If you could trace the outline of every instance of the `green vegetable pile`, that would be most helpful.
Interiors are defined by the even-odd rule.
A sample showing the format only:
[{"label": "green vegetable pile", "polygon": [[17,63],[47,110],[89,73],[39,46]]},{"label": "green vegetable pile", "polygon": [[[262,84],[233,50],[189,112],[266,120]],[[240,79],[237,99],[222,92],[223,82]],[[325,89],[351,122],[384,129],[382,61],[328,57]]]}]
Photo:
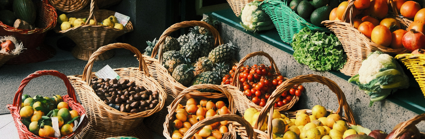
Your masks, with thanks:
[{"label": "green vegetable pile", "polygon": [[294,35],[292,45],[294,52],[293,56],[299,63],[303,64],[308,65],[310,69],[318,71],[322,71],[337,70],[342,69],[346,61],[346,54],[344,53],[342,45],[334,34],[327,35],[325,32],[315,32],[306,27],[298,33]]}]

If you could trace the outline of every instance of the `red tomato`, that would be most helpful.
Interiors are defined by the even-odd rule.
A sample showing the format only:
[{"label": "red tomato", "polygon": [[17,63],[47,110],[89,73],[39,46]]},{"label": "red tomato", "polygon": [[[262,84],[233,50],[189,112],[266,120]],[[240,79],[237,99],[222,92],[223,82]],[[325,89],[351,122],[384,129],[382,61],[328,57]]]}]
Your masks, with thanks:
[{"label": "red tomato", "polygon": [[295,94],[295,92],[296,90],[292,88],[289,90],[289,92],[291,95]]},{"label": "red tomato", "polygon": [[267,67],[263,64],[261,64],[260,68],[265,69]]},{"label": "red tomato", "polygon": [[299,85],[298,88],[299,91],[300,89],[300,92],[303,92],[305,88],[301,85]]},{"label": "red tomato", "polygon": [[257,74],[254,74],[254,78],[258,80],[259,78],[260,80],[261,76]]},{"label": "red tomato", "polygon": [[278,85],[278,80],[277,79],[273,79],[272,84],[276,86]]},{"label": "red tomato", "polygon": [[271,94],[267,93],[265,95],[265,99],[269,99],[270,95]]},{"label": "red tomato", "polygon": [[260,103],[260,99],[257,97],[253,97],[252,99],[252,103],[253,102],[258,105]]},{"label": "red tomato", "polygon": [[246,78],[242,78],[241,77],[240,82],[245,82]]},{"label": "red tomato", "polygon": [[224,83],[226,84],[230,84],[231,82],[232,81],[228,80]]},{"label": "red tomato", "polygon": [[278,97],[276,100],[276,102],[278,102],[282,100],[281,98],[283,97]]},{"label": "red tomato", "polygon": [[297,89],[298,88],[298,84],[296,84],[292,87],[295,89]]},{"label": "red tomato", "polygon": [[279,80],[283,80],[283,76],[279,75],[276,79]]},{"label": "red tomato", "polygon": [[253,74],[249,74],[247,77],[248,80],[252,81],[253,77]]},{"label": "red tomato", "polygon": [[265,87],[265,86],[263,82],[260,82],[256,85],[260,87],[258,88],[262,88]]},{"label": "red tomato", "polygon": [[278,81],[278,85],[282,84],[283,82],[284,81],[280,80]]},{"label": "red tomato", "polygon": [[266,103],[265,101],[260,101],[259,106],[263,107],[267,104]]},{"label": "red tomato", "polygon": [[269,90],[268,86],[265,86],[261,88],[262,91],[267,92]]},{"label": "red tomato", "polygon": [[262,69],[261,72],[262,75],[267,75],[267,70],[266,69]]},{"label": "red tomato", "polygon": [[284,99],[287,100],[289,103],[292,99],[292,96],[290,95],[289,95]]},{"label": "red tomato", "polygon": [[255,93],[256,89],[253,87],[251,90],[252,93]]},{"label": "red tomato", "polygon": [[299,97],[300,95],[301,97],[301,91],[297,90],[295,91],[295,95]]},{"label": "red tomato", "polygon": [[270,86],[271,85],[269,80],[264,80],[264,82],[263,82],[265,86]]},{"label": "red tomato", "polygon": [[276,104],[280,107],[284,105],[282,101],[277,101],[277,103]]},{"label": "red tomato", "polygon": [[288,91],[286,91],[282,92],[282,95],[280,96],[285,97],[288,95]]},{"label": "red tomato", "polygon": [[256,64],[255,64],[251,67],[256,68],[259,66]]},{"label": "red tomato", "polygon": [[278,103],[276,103],[275,102],[274,107],[278,107]]},{"label": "red tomato", "polygon": [[[250,88],[250,86],[248,85],[244,85],[244,90],[249,90]],[[246,82],[245,81],[245,83],[246,83]]]},{"label": "red tomato", "polygon": [[260,69],[256,69],[256,73],[260,75],[262,74],[260,73],[262,73]]},{"label": "red tomato", "polygon": [[256,92],[255,90],[255,94],[257,97],[261,96],[261,91],[257,90]]},{"label": "red tomato", "polygon": [[244,94],[249,97],[253,95],[252,94],[250,90],[246,90],[245,89]]},{"label": "red tomato", "polygon": [[282,101],[283,105],[285,105],[289,102],[285,99],[283,100]]},{"label": "red tomato", "polygon": [[249,73],[252,74],[256,73],[255,72],[254,68],[253,70],[252,68]]}]

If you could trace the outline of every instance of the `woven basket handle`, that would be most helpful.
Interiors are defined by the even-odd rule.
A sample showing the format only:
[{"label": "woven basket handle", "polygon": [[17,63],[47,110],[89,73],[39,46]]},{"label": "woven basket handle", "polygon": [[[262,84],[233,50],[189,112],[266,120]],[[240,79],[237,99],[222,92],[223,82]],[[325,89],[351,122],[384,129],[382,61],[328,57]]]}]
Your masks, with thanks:
[{"label": "woven basket handle", "polygon": [[248,60],[250,58],[257,56],[263,56],[267,58],[269,60],[272,67],[278,75],[280,72],[273,59],[268,53],[261,51],[256,51],[258,52],[253,52],[249,54],[248,54],[243,58],[240,61],[237,65],[237,69],[234,74],[232,84],[233,85],[237,87],[240,87],[239,75],[240,71],[238,70],[242,67],[243,67],[244,62]]},{"label": "woven basket handle", "polygon": [[79,103],[77,100],[75,93],[75,91],[73,87],[69,81],[66,75],[55,70],[39,70],[29,75],[21,81],[21,83],[14,97],[13,104],[14,107],[20,108],[22,100],[21,99],[24,89],[32,79],[42,76],[46,75],[50,75],[58,77],[63,80],[64,83],[67,88],[68,95],[77,103]]},{"label": "woven basket handle", "polygon": [[97,3],[95,1],[97,0],[91,0],[90,9],[90,14],[88,18],[86,20],[86,24],[85,22],[86,25],[89,24],[90,19],[93,17],[95,23],[97,24],[97,20],[96,20],[94,12],[97,7]]},{"label": "woven basket handle", "polygon": [[239,123],[246,128],[248,136],[249,139],[255,138],[256,139],[256,136],[254,136],[254,132],[255,133],[249,122],[244,119],[241,117],[235,114],[227,114],[225,115],[220,115],[207,118],[195,124],[187,131],[182,139],[190,139],[197,131],[201,130],[204,126],[212,124],[216,122],[228,120],[229,121],[234,121]]},{"label": "woven basket handle", "polygon": [[[236,111],[234,105],[233,97],[231,93],[227,91],[228,90],[222,87],[222,86],[210,84],[197,84],[199,85],[194,85],[188,88],[183,90],[173,101],[173,102],[169,105],[173,107],[170,107],[169,113],[174,113],[176,110],[179,104],[186,94],[193,93],[197,93],[199,89],[211,89],[222,92],[228,99],[229,101],[229,107],[230,113],[234,114]],[[211,94],[207,93],[204,96],[208,97]]]},{"label": "woven basket handle", "polygon": [[92,73],[91,75],[93,64],[96,58],[103,53],[109,50],[117,48],[123,48],[129,50],[134,53],[135,53],[137,58],[139,62],[139,70],[141,71],[143,70],[145,75],[149,77],[150,77],[149,71],[147,66],[143,58],[141,53],[138,49],[134,47],[129,44],[125,43],[112,43],[114,44],[110,44],[101,47],[97,50],[91,55],[89,60],[84,69],[82,76],[82,80],[85,81],[86,81],[87,84],[90,84],[91,80],[90,81]]},{"label": "woven basket handle", "polygon": [[[270,116],[274,112],[270,109],[273,109],[274,104],[277,98],[280,97],[283,92],[289,90],[296,84],[306,83],[311,82],[317,82],[325,85],[329,87],[329,89],[337,95],[338,101],[339,106],[338,107],[337,112],[340,116],[344,108],[345,115],[347,118],[347,122],[351,124],[356,125],[355,119],[354,118],[353,113],[346,100],[346,98],[344,94],[337,84],[333,81],[325,77],[317,75],[309,74],[311,75],[301,75],[288,80],[287,80],[277,87],[277,89],[272,93],[265,106],[261,111],[259,117],[259,121],[254,127],[254,129],[258,129],[258,127],[261,127],[264,120],[266,120],[267,113],[270,112]],[[271,130],[270,126],[269,129]]]},{"label": "woven basket handle", "polygon": [[203,21],[185,21],[177,23],[176,23],[167,28],[160,37],[157,43],[152,51],[151,57],[154,58],[158,53],[159,55],[158,57],[160,62],[162,62],[162,56],[163,52],[162,51],[161,44],[165,42],[166,37],[170,35],[171,33],[180,29],[183,28],[195,26],[199,26],[203,27],[207,29],[211,32],[215,39],[215,47],[222,44],[223,42],[221,37],[218,31],[211,25]]},{"label": "woven basket handle", "polygon": [[395,138],[399,138],[403,133],[407,131],[407,127],[411,126],[415,126],[417,124],[422,121],[425,121],[425,113],[423,113],[423,114],[415,116],[415,117],[405,122],[394,132]]}]

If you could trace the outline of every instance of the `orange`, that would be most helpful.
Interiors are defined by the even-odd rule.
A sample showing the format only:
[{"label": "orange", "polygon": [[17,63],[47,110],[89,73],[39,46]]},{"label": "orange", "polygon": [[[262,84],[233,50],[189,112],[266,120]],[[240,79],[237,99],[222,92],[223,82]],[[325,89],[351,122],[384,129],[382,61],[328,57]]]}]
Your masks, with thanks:
[{"label": "orange", "polygon": [[60,132],[61,132],[61,136],[64,136],[72,134],[73,130],[71,125],[70,124],[66,124],[62,126]]},{"label": "orange", "polygon": [[339,8],[334,8],[331,12],[329,16],[329,20],[335,20],[337,17],[337,9]]},{"label": "orange", "polygon": [[184,127],[182,128],[181,129],[180,127],[179,132],[183,134],[183,135],[187,132],[188,128]]},{"label": "orange", "polygon": [[225,106],[223,106],[219,111],[220,116],[221,115],[228,114],[230,113],[227,107]]},{"label": "orange", "polygon": [[178,129],[182,127],[183,125],[182,121],[181,121],[177,119],[175,120],[174,120],[173,124],[174,122],[174,127]]},{"label": "orange", "polygon": [[188,122],[184,122],[183,125],[183,127],[187,128],[188,130],[192,125]]},{"label": "orange", "polygon": [[393,1],[396,5],[398,11],[400,11],[401,6],[407,1],[405,0],[393,0]]},{"label": "orange", "polygon": [[72,120],[74,118],[80,115],[78,113],[76,110],[72,110],[69,112]]},{"label": "orange", "polygon": [[400,14],[407,18],[413,19],[418,11],[422,8],[421,7],[418,2],[412,1],[407,1],[401,6],[400,13]]},{"label": "orange", "polygon": [[[348,5],[348,3],[349,2],[345,1],[341,3],[340,4],[337,8],[337,11],[336,11],[338,19],[342,19],[344,12],[345,12]],[[348,16],[348,13],[347,14]]]},{"label": "orange", "polygon": [[57,109],[61,109],[64,108],[69,109],[68,104],[69,103],[63,102],[59,102],[57,106]]},{"label": "orange", "polygon": [[209,109],[206,113],[205,119],[206,118],[211,117],[215,115],[216,115],[216,113],[213,109]]},{"label": "orange", "polygon": [[424,33],[425,29],[424,31],[425,26],[425,22],[415,21],[411,23],[408,28],[407,31],[410,31],[412,29],[419,32]]},{"label": "orange", "polygon": [[353,21],[353,25],[355,29],[356,28],[357,29],[362,22],[361,19],[357,18],[356,17]]},{"label": "orange", "polygon": [[228,121],[226,120],[222,121],[219,123],[222,125],[227,125],[228,123]]},{"label": "orange", "polygon": [[196,112],[196,115],[199,116],[205,116],[206,112],[204,108],[200,107],[199,107]]},{"label": "orange", "polygon": [[31,118],[31,122],[35,122],[40,120],[44,114],[44,112],[40,111],[34,111],[34,112]]},{"label": "orange", "polygon": [[208,101],[206,105],[207,110],[214,109],[216,108],[215,104],[211,101]]},{"label": "orange", "polygon": [[371,36],[372,30],[373,30],[375,26],[370,22],[366,21],[367,22],[364,22],[359,25],[358,30],[362,33],[367,37],[370,38]]},{"label": "orange", "polygon": [[387,0],[376,0],[372,1],[368,9],[367,10],[371,16],[376,18],[378,19],[382,19],[387,15],[388,11],[388,7]]},{"label": "orange", "polygon": [[384,25],[385,26],[389,29],[391,30],[389,31],[394,31],[400,29],[400,24],[396,19],[392,18],[387,18],[383,19],[380,23],[380,25]]},{"label": "orange", "polygon": [[182,113],[177,113],[176,116],[177,119],[183,122],[185,122],[187,119],[187,115],[186,115]]},{"label": "orange", "polygon": [[219,131],[224,134],[225,133],[229,132],[228,131],[228,130],[227,126],[222,126],[224,125],[220,126]]},{"label": "orange", "polygon": [[189,118],[189,120],[190,124],[194,125],[195,124],[199,121],[198,120],[196,117],[191,117],[193,118]]},{"label": "orange", "polygon": [[379,20],[376,19],[370,16],[365,16],[363,17],[362,18],[362,22],[369,21],[370,22],[375,26],[379,25],[380,24]]},{"label": "orange", "polygon": [[369,7],[370,5],[370,0],[355,0],[354,2],[354,6],[358,9],[364,9]]},{"label": "orange", "polygon": [[407,31],[402,29],[399,29],[395,31],[392,34],[392,41],[390,46],[395,49],[398,48],[403,48],[402,41],[402,39],[405,33],[407,33]]},{"label": "orange", "polygon": [[193,104],[190,104],[186,106],[186,111],[190,114],[195,114],[197,111],[198,107],[197,106]]},{"label": "orange", "polygon": [[390,30],[385,26],[381,25],[378,25],[372,30],[371,39],[373,42],[379,45],[385,46],[389,46],[391,44],[392,38],[392,34]]},{"label": "orange", "polygon": [[416,14],[414,18],[414,21],[421,22],[425,22],[425,8],[424,8],[420,10],[416,13]]},{"label": "orange", "polygon": [[222,137],[222,135],[219,130],[216,130],[212,131],[212,136],[218,139],[221,139]]},{"label": "orange", "polygon": [[225,103],[222,101],[217,101],[216,104],[217,109],[221,109],[224,105],[225,107]]},{"label": "orange", "polygon": [[205,116],[199,115],[196,117],[197,121],[200,121],[206,118],[203,117]]},{"label": "orange", "polygon": [[203,107],[206,107],[206,103],[209,102],[205,99],[203,99],[200,101],[200,105]]},{"label": "orange", "polygon": [[53,128],[51,126],[47,125],[43,126],[45,127],[39,129],[39,136],[42,137],[53,137],[55,132]]},{"label": "orange", "polygon": [[20,116],[23,118],[28,118],[32,116],[34,112],[33,108],[30,106],[25,106],[21,108],[20,112]]},{"label": "orange", "polygon": [[191,99],[187,100],[186,105],[187,106],[191,104],[194,104],[196,107],[197,103],[196,100],[193,98],[189,98]]}]

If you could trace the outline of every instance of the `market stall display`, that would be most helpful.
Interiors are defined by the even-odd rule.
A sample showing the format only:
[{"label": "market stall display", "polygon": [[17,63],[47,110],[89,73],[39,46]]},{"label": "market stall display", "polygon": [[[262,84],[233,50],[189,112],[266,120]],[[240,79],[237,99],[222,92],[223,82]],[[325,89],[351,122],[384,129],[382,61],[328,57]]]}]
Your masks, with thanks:
[{"label": "market stall display", "polygon": [[[142,55],[138,49],[128,44],[122,43],[114,43],[101,47],[92,55],[84,69],[83,74],[80,76],[75,77],[71,76],[69,78],[76,88],[84,107],[87,109],[89,118],[93,124],[93,128],[100,131],[105,131],[113,133],[125,132],[130,131],[142,123],[144,118],[148,117],[162,109],[167,98],[166,93],[161,86],[150,74]],[[114,70],[125,83],[124,79],[128,79],[131,87],[134,81],[135,88],[134,94],[121,95],[121,101],[117,96],[113,101],[112,95],[118,96],[118,92],[124,92],[133,93],[131,89],[127,91],[118,89],[108,86],[104,86],[109,90],[104,90],[99,92],[99,88],[93,89],[92,84],[95,74],[92,70],[94,61],[98,56],[107,51],[116,48],[122,48],[127,49],[136,54],[136,56],[139,61],[139,67],[137,68],[129,67],[131,68],[118,68]],[[149,97],[147,101],[145,98],[141,99],[134,99],[136,94],[141,95],[148,95],[146,94],[141,94],[135,91],[142,91],[141,87],[158,94],[158,98]],[[153,109],[140,106],[141,102],[139,101],[145,101],[146,106],[148,100],[153,101],[157,100],[157,104],[150,103],[149,105],[155,106]],[[106,102],[100,98],[106,97]],[[121,104],[118,108],[116,104]],[[111,86],[118,85],[114,83]],[[138,103],[139,107],[135,108]],[[112,78],[111,82],[115,82]],[[111,98],[107,97],[107,96],[111,95]],[[100,94],[104,91],[105,94]],[[98,81],[95,82],[99,85]],[[150,134],[147,131],[146,134]],[[120,89],[123,87],[122,84]],[[127,86],[128,83],[124,85]]]},{"label": "market stall display", "polygon": [[[40,138],[45,137],[56,138],[61,137],[72,138],[81,132],[88,122],[87,118],[80,120],[80,116],[86,114],[86,111],[83,107],[77,100],[73,86],[71,84],[65,75],[55,70],[42,70],[34,73],[23,79],[14,98],[13,104],[8,104],[7,106],[11,113],[19,133],[19,137],[24,139],[31,138]],[[23,95],[23,91],[27,84],[33,79],[44,75],[52,75],[61,78],[64,82],[67,88],[68,95],[63,96],[57,95],[52,98],[46,97],[36,96],[32,98],[27,95]],[[58,122],[57,124],[60,128],[57,130],[61,131],[59,135],[55,137],[55,133],[53,128],[55,128],[55,123],[51,123],[55,117]],[[73,124],[74,119],[78,121],[78,125]],[[77,130],[73,130],[74,126],[78,126]]]},{"label": "market stall display", "polygon": [[[56,52],[53,48],[43,43],[45,36],[47,31],[55,27],[57,20],[57,14],[54,8],[49,4],[47,0],[37,1],[34,3],[30,0],[20,0],[18,1],[13,1],[13,14],[11,11],[3,10],[0,13],[0,36],[14,36],[17,40],[21,41],[23,45],[26,49],[23,53],[16,57],[8,61],[7,64],[21,64],[37,62],[43,61],[48,59],[54,56]],[[25,22],[24,27],[22,24]],[[3,16],[6,14],[7,16]],[[15,25],[15,23],[19,23]]]},{"label": "market stall display", "polygon": [[18,42],[15,37],[9,36],[2,36],[4,37],[0,37],[0,66],[1,66],[9,60],[19,55],[22,51],[24,49],[23,46],[22,42]]},{"label": "market stall display", "polygon": [[[87,61],[94,52],[100,47],[109,43],[118,37],[126,33],[133,31],[133,26],[130,20],[128,23],[120,29],[114,28],[116,22],[112,21],[108,17],[116,15],[114,11],[106,10],[95,10],[96,4],[94,0],[92,0],[90,7],[90,11],[84,11],[67,14],[66,16],[69,17],[81,18],[81,19],[86,18],[86,22],[82,24],[80,20],[75,20],[81,23],[77,25],[73,23],[74,27],[72,29],[70,23],[69,27],[61,29],[62,25],[55,28],[55,31],[64,35],[68,37],[74,41],[77,45],[72,51],[73,56],[81,60]],[[96,60],[105,60],[110,58],[114,55],[114,51],[109,51],[99,56]],[[106,19],[111,23],[107,24],[105,20],[103,25],[94,24],[90,24],[92,18],[92,23],[97,23],[99,19]]]}]

